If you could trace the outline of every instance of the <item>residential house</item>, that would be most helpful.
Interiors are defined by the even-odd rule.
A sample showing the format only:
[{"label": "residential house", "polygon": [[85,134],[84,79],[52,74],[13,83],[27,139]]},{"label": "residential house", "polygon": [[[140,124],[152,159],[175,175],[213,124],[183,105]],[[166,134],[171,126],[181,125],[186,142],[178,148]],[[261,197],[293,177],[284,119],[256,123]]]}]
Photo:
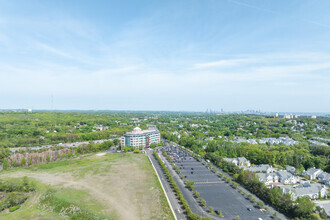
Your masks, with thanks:
[{"label": "residential house", "polygon": [[224,160],[225,161],[233,163],[237,166],[244,166],[249,167],[251,164],[249,160],[248,160],[244,157],[239,157],[235,158],[223,158]]},{"label": "residential house", "polygon": [[250,167],[251,165],[250,161],[248,160],[244,157],[239,157],[237,158],[238,164],[238,166],[245,166]]},{"label": "residential house", "polygon": [[237,159],[235,158],[223,158],[223,160],[227,162],[234,163],[236,166],[237,164]]},{"label": "residential house", "polygon": [[213,141],[214,139],[214,137],[207,137],[209,138],[205,138],[204,141]]},{"label": "residential house", "polygon": [[330,186],[330,174],[326,172],[322,172],[322,173],[317,176],[319,177],[317,177],[319,181],[328,186]]},{"label": "residential house", "polygon": [[263,182],[267,185],[270,185],[271,183],[278,182],[279,178],[278,177],[275,173],[257,173],[258,178],[259,176],[259,181]]},{"label": "residential house", "polygon": [[329,220],[330,216],[330,202],[326,202],[322,203],[324,202],[320,203],[319,202],[314,204],[316,204],[316,206],[321,206],[319,207],[324,208],[325,211],[328,217]]},{"label": "residential house", "polygon": [[108,126],[104,126],[101,124],[98,126],[94,126],[93,128],[95,129],[92,131],[102,131],[109,130],[109,127]]},{"label": "residential house", "polygon": [[303,171],[302,175],[305,176],[307,175],[310,179],[317,179],[318,175],[322,173],[323,171],[321,169],[317,169],[314,167],[315,168],[311,168],[306,171]]},{"label": "residential house", "polygon": [[291,194],[291,198],[294,200],[301,197],[308,197],[311,199],[318,199],[319,197],[323,198],[327,196],[327,190],[326,186],[316,183],[309,184],[311,183],[309,183],[305,183],[305,184],[294,187],[294,186],[285,185],[277,186],[282,189],[284,195],[285,194],[287,193]]},{"label": "residential house", "polygon": [[295,175],[295,168],[291,166],[287,166],[286,168],[286,172],[287,171],[292,174]]},{"label": "residential house", "polygon": [[261,173],[269,173],[274,172],[274,170],[272,166],[267,164],[261,164],[261,165],[249,167],[243,167],[243,169],[248,170],[252,172]]},{"label": "residential house", "polygon": [[283,183],[284,184],[293,184],[297,183],[297,178],[293,175],[287,171],[283,170],[279,170],[281,171],[277,171],[276,173],[279,178],[279,182]]},{"label": "residential house", "polygon": [[299,186],[295,188],[295,191],[298,199],[300,197],[306,196],[310,197],[312,199],[318,199],[319,197],[323,198],[327,196],[327,188],[323,185],[317,183],[309,184],[311,183],[307,183],[303,185],[299,185]]}]

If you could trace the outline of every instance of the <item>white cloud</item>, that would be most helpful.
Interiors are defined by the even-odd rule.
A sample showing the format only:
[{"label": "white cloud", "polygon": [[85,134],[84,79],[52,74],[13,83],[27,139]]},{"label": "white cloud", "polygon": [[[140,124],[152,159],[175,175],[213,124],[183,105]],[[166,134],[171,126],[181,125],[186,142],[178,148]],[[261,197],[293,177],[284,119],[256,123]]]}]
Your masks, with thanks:
[{"label": "white cloud", "polygon": [[302,76],[315,71],[325,70],[330,68],[330,62],[328,63],[314,63],[310,64],[292,65],[281,65],[271,66],[259,67],[255,69],[257,72],[267,74],[276,74],[289,76],[294,74],[296,76]]},{"label": "white cloud", "polygon": [[245,63],[251,62],[251,60],[245,59],[232,59],[230,60],[221,60],[213,62],[211,62],[199,63],[194,65],[194,69],[214,68],[215,67],[225,67],[236,66]]},{"label": "white cloud", "polygon": [[317,22],[310,20],[304,20],[307,22],[321,27],[330,28],[330,25]]},{"label": "white cloud", "polygon": [[234,4],[250,8],[259,10],[260,11],[261,11],[273,14],[277,14],[277,12],[275,12],[275,11],[264,8],[259,7],[249,4],[248,4],[234,0],[229,0],[230,3],[234,3]]},{"label": "white cloud", "polygon": [[73,56],[72,56],[66,52],[65,52],[61,50],[48,45],[40,42],[37,42],[35,45],[37,48],[49,53],[50,53],[66,58],[73,59]]}]

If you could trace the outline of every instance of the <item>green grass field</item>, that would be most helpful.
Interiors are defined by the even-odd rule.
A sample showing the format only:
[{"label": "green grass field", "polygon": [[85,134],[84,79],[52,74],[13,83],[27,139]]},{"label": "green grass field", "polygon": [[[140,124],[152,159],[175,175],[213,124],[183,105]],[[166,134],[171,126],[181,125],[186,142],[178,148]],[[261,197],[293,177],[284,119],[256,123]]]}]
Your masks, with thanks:
[{"label": "green grass field", "polygon": [[26,176],[33,180],[36,184],[36,191],[31,193],[27,201],[17,210],[13,212],[6,210],[0,213],[0,219],[114,219],[174,219],[166,199],[156,175],[148,159],[145,155],[127,154],[107,154],[103,156],[93,155],[45,164],[28,167],[23,167],[9,170],[0,173],[0,179],[5,179],[21,178]]}]

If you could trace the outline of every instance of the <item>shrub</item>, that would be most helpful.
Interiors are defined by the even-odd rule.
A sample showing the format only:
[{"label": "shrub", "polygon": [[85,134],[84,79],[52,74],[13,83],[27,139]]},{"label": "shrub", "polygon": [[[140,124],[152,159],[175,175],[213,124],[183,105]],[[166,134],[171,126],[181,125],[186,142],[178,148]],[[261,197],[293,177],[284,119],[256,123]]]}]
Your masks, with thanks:
[{"label": "shrub", "polygon": [[16,206],[10,207],[9,210],[11,212],[13,212],[20,208],[20,205],[18,205]]},{"label": "shrub", "polygon": [[194,187],[194,182],[191,182],[187,180],[185,180],[185,183],[189,190],[192,191],[194,190],[195,186]]},{"label": "shrub", "polygon": [[5,200],[9,201],[10,206],[15,206],[23,203],[28,197],[22,192],[10,192],[8,195],[7,199]]},{"label": "shrub", "polygon": [[48,154],[46,157],[46,161],[49,162],[50,162],[50,156]]},{"label": "shrub", "polygon": [[62,153],[62,158],[66,158],[66,153]]},{"label": "shrub", "polygon": [[140,153],[139,149],[134,149],[134,151],[132,152],[136,153]]},{"label": "shrub", "polygon": [[261,201],[258,201],[257,204],[259,207],[263,207],[264,205],[265,204]]},{"label": "shrub", "polygon": [[52,207],[54,212],[58,213],[71,219],[102,219],[101,217],[96,215],[96,214],[91,213],[83,208],[64,200],[60,198],[56,197],[55,193],[56,191],[52,189],[48,189],[40,198],[38,209],[45,209],[45,207]]},{"label": "shrub", "polygon": [[32,165],[32,158],[29,158],[29,162],[28,165]]},{"label": "shrub", "polygon": [[206,201],[204,199],[200,199],[200,204],[203,206],[201,207],[206,207]]},{"label": "shrub", "polygon": [[20,163],[21,166],[24,166],[26,162],[26,161],[25,157],[22,157]]},{"label": "shrub", "polygon": [[196,191],[194,193],[195,198],[199,198],[200,197],[200,193]]},{"label": "shrub", "polygon": [[221,211],[219,210],[215,212],[217,213],[216,214],[221,217],[224,217]]},{"label": "shrub", "polygon": [[13,166],[16,167],[19,165],[17,163],[14,159],[13,164]]},{"label": "shrub", "polygon": [[9,168],[10,168],[10,166],[9,162],[7,158],[6,157],[3,161],[3,169],[6,170]]}]

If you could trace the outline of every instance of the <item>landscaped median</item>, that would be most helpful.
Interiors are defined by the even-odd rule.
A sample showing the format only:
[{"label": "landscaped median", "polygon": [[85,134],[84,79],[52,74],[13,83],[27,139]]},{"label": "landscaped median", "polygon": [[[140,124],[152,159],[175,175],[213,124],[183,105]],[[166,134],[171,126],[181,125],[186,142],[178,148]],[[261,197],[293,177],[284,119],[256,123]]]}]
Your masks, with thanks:
[{"label": "landscaped median", "polygon": [[197,214],[192,212],[186,200],[183,196],[178,186],[174,180],[171,174],[165,166],[160,158],[156,152],[155,150],[153,153],[155,157],[160,165],[165,175],[166,176],[171,187],[175,193],[177,197],[177,198],[184,209],[188,219],[193,220],[211,220],[211,218],[209,217],[202,217]]}]

